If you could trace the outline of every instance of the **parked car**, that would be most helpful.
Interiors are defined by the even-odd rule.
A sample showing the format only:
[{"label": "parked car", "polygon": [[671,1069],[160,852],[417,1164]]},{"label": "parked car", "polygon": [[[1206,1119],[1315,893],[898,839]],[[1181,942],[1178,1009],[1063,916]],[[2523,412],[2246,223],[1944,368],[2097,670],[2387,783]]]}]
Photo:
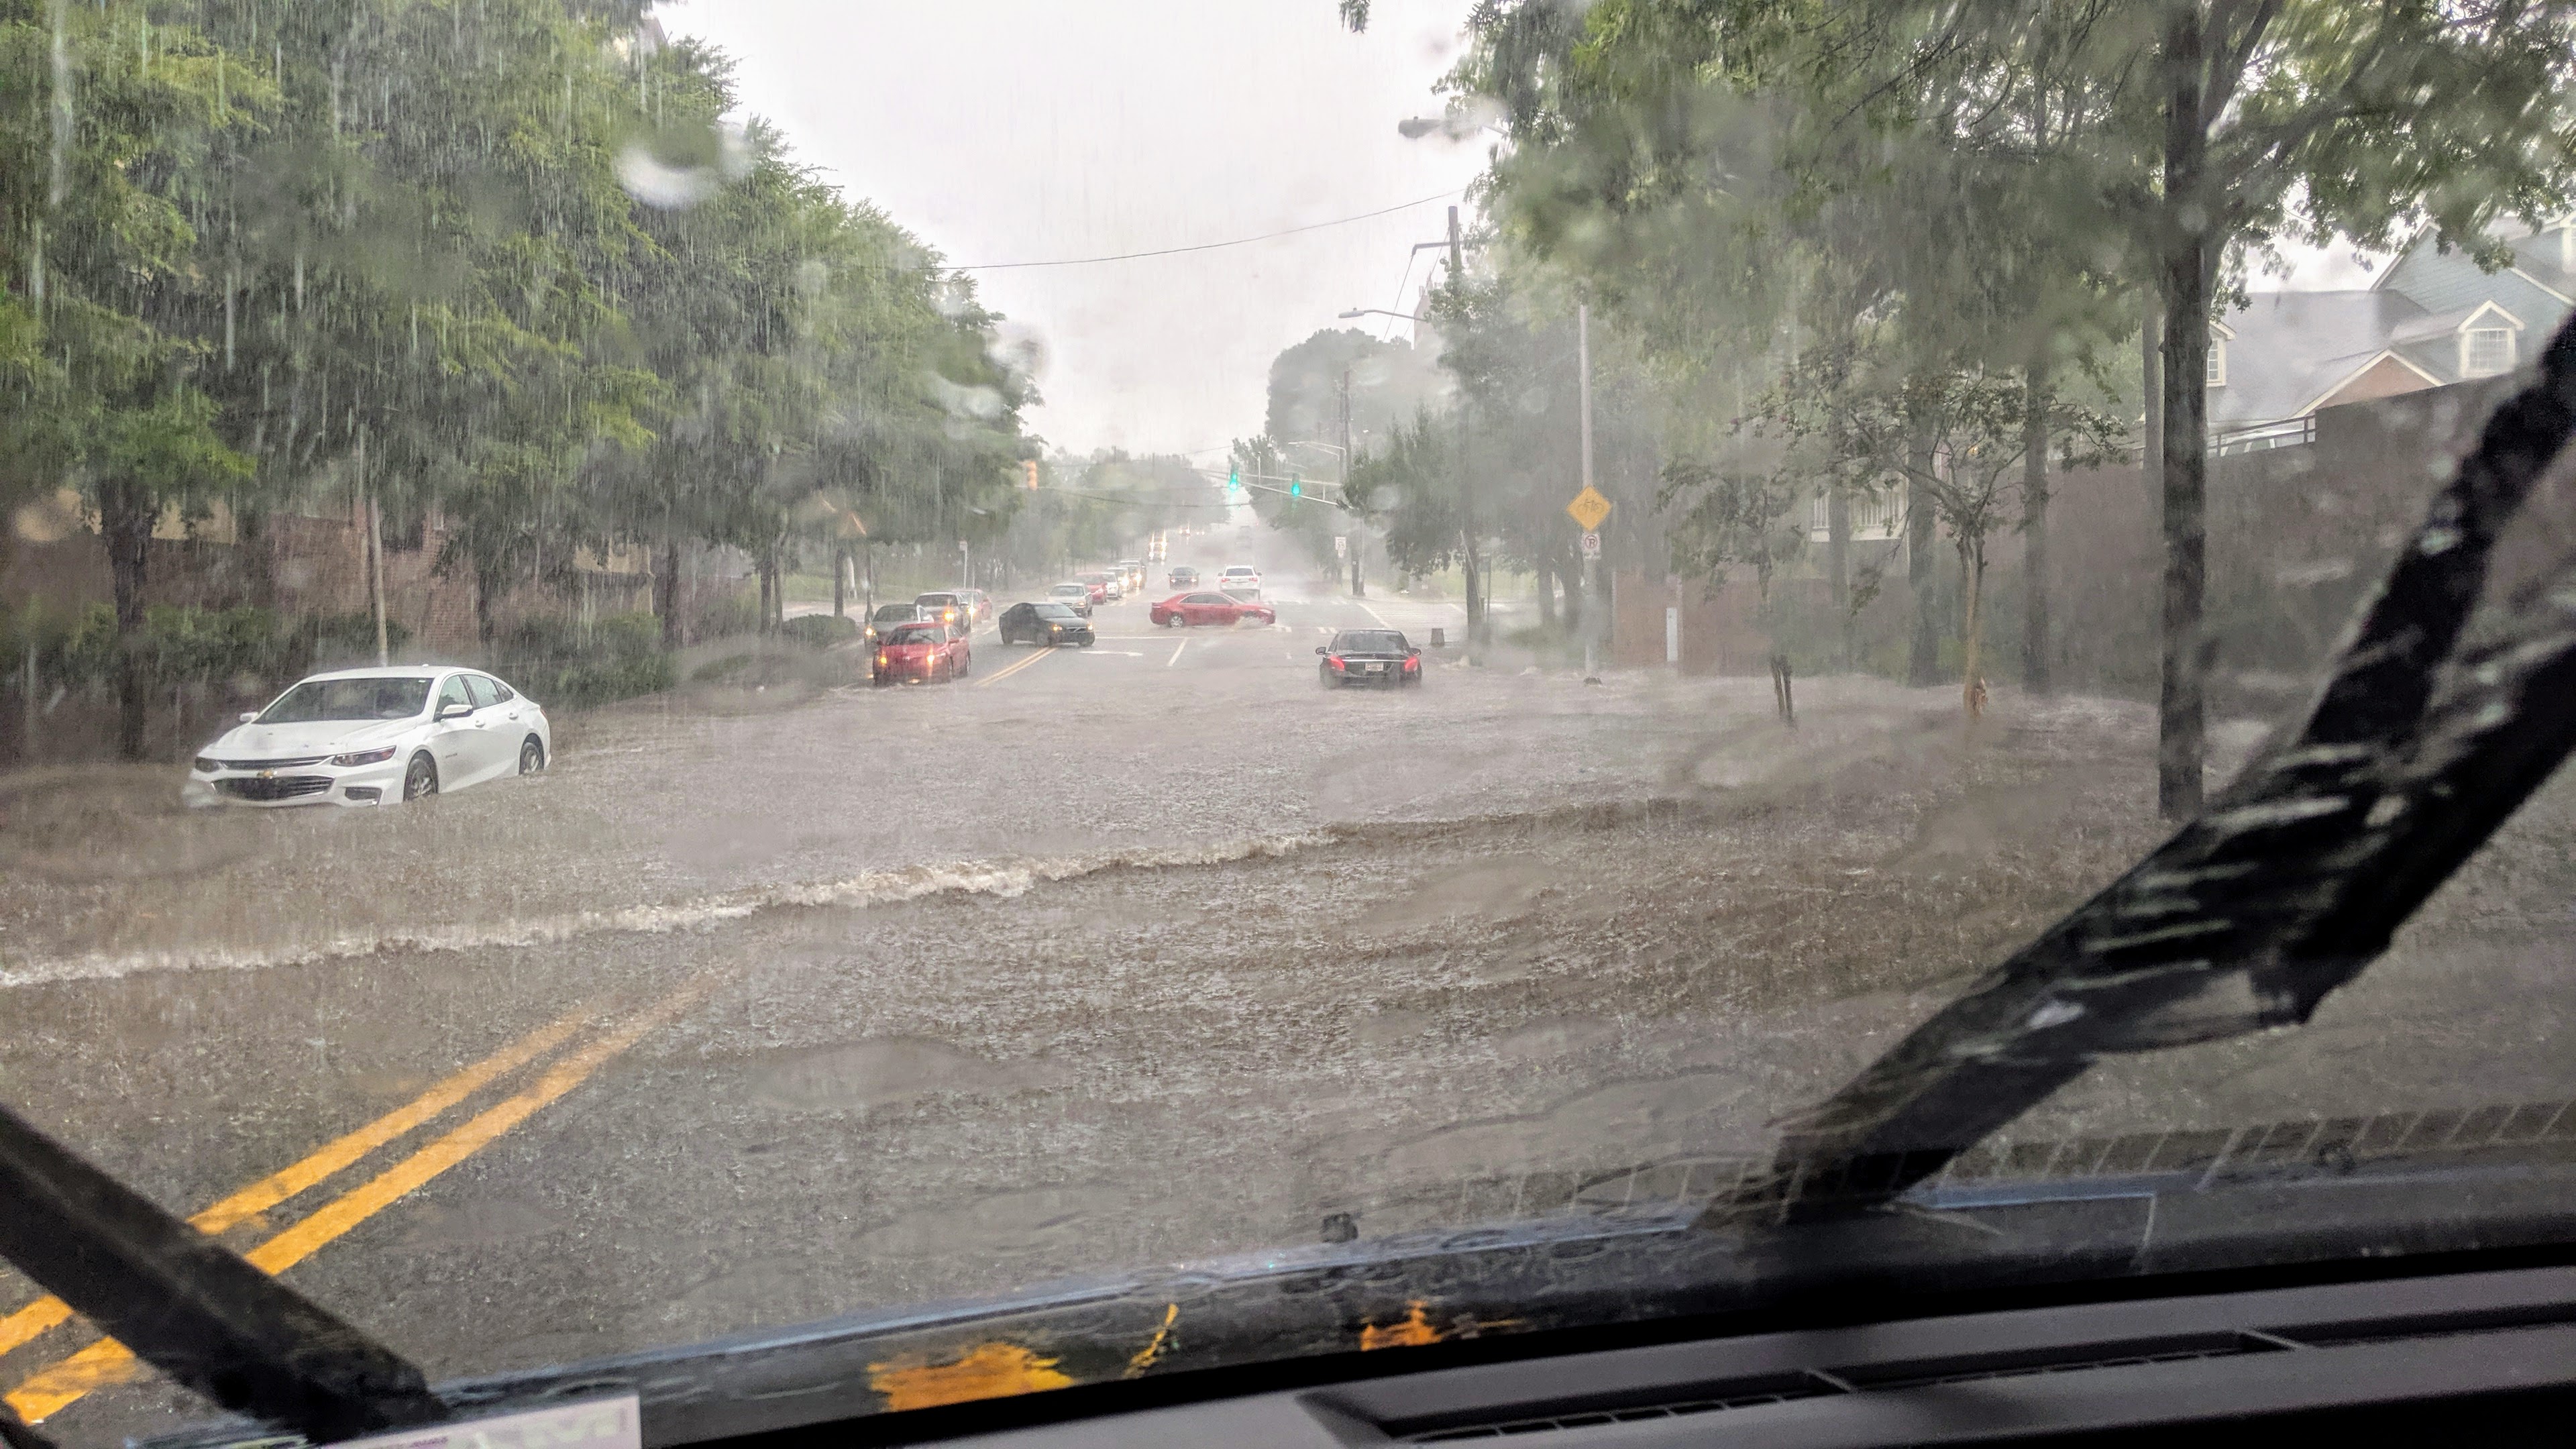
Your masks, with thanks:
[{"label": "parked car", "polygon": [[1200,581],[1200,572],[1193,566],[1182,565],[1173,567],[1166,576],[1169,587],[1186,590],[1196,588]]},{"label": "parked car", "polygon": [[863,625],[863,643],[871,648],[876,644],[883,630],[895,624],[915,622],[929,616],[919,605],[906,603],[880,604],[867,618]]},{"label": "parked car", "polygon": [[488,674],[429,666],[337,670],[307,677],[206,747],[194,760],[181,798],[190,805],[376,805],[459,789],[511,774],[532,774],[544,769],[551,752],[551,727],[540,705]]},{"label": "parked car", "polygon": [[1350,684],[1374,684],[1400,687],[1420,684],[1422,677],[1420,653],[1398,630],[1342,630],[1315,652],[1324,659],[1318,667],[1319,681],[1326,687],[1338,688]]},{"label": "parked car", "polygon": [[1048,601],[1063,604],[1086,619],[1090,616],[1095,597],[1094,591],[1087,585],[1078,581],[1068,581],[1052,585],[1048,593]]},{"label": "parked car", "polygon": [[872,670],[872,681],[879,686],[908,682],[938,682],[967,677],[971,668],[971,641],[967,634],[968,627],[962,617],[951,621],[932,619],[892,626],[878,642]]},{"label": "parked car", "polygon": [[1179,594],[1154,604],[1148,613],[1153,625],[1177,628],[1195,625],[1231,625],[1247,620],[1265,625],[1276,623],[1275,611],[1267,604],[1237,599],[1222,592],[1201,591]]},{"label": "parked car", "polygon": [[913,603],[926,611],[927,616],[945,622],[960,619],[966,620],[971,628],[973,621],[972,603],[961,590],[927,592],[917,595]]},{"label": "parked car", "polygon": [[1037,645],[1075,645],[1089,648],[1097,641],[1092,626],[1065,604],[1049,601],[1017,603],[1004,610],[1000,617],[1000,640],[1005,646],[1021,642]]}]

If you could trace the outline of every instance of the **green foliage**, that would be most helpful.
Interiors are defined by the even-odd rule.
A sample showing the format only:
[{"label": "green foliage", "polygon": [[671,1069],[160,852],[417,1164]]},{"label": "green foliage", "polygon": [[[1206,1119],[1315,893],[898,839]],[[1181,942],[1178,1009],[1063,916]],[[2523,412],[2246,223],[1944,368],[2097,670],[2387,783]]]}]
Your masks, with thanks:
[{"label": "green foliage", "polygon": [[798,616],[785,621],[782,631],[790,640],[818,649],[856,641],[861,637],[861,626],[857,620],[828,614]]},{"label": "green foliage", "polygon": [[397,537],[436,514],[446,528],[437,566],[490,601],[525,583],[560,584],[577,550],[645,544],[658,564],[693,544],[736,544],[772,572],[855,543],[1000,538],[1016,509],[1030,358],[957,275],[884,215],[821,184],[766,127],[731,130],[729,62],[699,44],[659,44],[632,0],[427,0],[388,7],[372,0],[0,1],[0,381],[0,511],[55,487],[78,487],[96,511],[116,575],[119,648],[147,667],[147,541],[160,518],[293,500],[374,500]]}]

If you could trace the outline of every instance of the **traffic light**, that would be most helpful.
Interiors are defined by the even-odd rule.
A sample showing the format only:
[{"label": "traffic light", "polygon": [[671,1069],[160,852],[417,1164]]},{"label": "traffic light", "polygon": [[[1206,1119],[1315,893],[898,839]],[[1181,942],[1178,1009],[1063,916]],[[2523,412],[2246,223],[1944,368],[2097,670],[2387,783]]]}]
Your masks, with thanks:
[{"label": "traffic light", "polygon": [[1239,494],[1242,490],[1239,467],[1230,471],[1228,486],[1230,494]]},{"label": "traffic light", "polygon": [[1039,481],[1038,462],[1033,459],[1023,461],[1025,481],[1025,487],[1033,490],[1039,487]]},{"label": "traffic light", "polygon": [[1302,483],[1298,477],[1292,473],[1290,483],[1289,493],[1291,497],[1302,497]]}]

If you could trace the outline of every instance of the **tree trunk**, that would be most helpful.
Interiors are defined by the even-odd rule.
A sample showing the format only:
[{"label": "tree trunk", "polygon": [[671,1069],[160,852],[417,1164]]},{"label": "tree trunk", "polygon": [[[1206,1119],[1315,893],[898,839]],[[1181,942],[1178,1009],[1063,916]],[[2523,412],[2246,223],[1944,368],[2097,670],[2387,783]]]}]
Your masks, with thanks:
[{"label": "tree trunk", "polygon": [[474,570],[475,592],[474,606],[479,644],[487,665],[492,657],[495,629],[491,604],[494,591],[494,574],[497,570],[478,567]]},{"label": "tree trunk", "polygon": [[[365,515],[367,531],[366,545],[371,566],[371,585],[378,667],[389,665],[389,637],[386,600],[386,568],[381,511],[371,492],[366,500]],[[363,438],[360,447],[362,470],[363,466]]]},{"label": "tree trunk", "polygon": [[832,563],[833,575],[833,613],[835,617],[846,617],[846,583],[848,563],[846,546],[835,546],[833,553]]},{"label": "tree trunk", "polygon": [[677,539],[667,539],[662,547],[660,576],[655,580],[655,608],[661,624],[661,642],[664,649],[675,651],[682,647],[682,630],[678,607],[680,555]]},{"label": "tree trunk", "polygon": [[1462,533],[1462,548],[1465,573],[1468,657],[1470,663],[1480,663],[1485,609],[1481,579],[1481,558],[1470,535]]},{"label": "tree trunk", "polygon": [[1856,655],[1855,622],[1850,605],[1850,544],[1851,522],[1850,498],[1846,490],[1837,486],[1828,488],[1825,496],[1827,521],[1827,567],[1830,603],[1836,614],[1838,635],[1837,658],[1839,667],[1846,671],[1854,667]]},{"label": "tree trunk", "polygon": [[777,586],[774,554],[764,551],[758,566],[759,598],[759,622],[756,632],[765,635],[771,632]]},{"label": "tree trunk", "polygon": [[1935,556],[1936,511],[1929,490],[1918,479],[1932,467],[1933,450],[1929,436],[1920,433],[1908,444],[1911,460],[1906,488],[1906,550],[1912,609],[1907,671],[1907,684],[1919,687],[1937,683],[1940,677]]},{"label": "tree trunk", "polygon": [[2049,394],[2045,363],[2035,363],[2026,370],[2023,502],[2025,588],[2021,670],[2024,687],[2035,697],[2052,693],[2049,638],[2050,628],[2047,515],[2049,496],[2047,453],[2050,433],[2048,412]]},{"label": "tree trunk", "polygon": [[123,481],[102,484],[99,490],[100,529],[110,562],[118,644],[116,687],[119,714],[117,741],[120,756],[129,760],[144,759],[149,702],[149,664],[142,635],[150,537],[155,519],[151,498],[139,484]]},{"label": "tree trunk", "polygon": [[1963,540],[1958,548],[1963,570],[1962,650],[1962,697],[1964,714],[1971,721],[1981,718],[1988,692],[1982,676],[1982,583],[1985,564],[1982,539],[1974,546]]},{"label": "tree trunk", "polygon": [[2167,96],[2161,283],[2164,330],[2161,359],[2163,404],[2162,517],[2166,559],[2162,598],[2162,661],[2157,803],[2164,818],[2179,820],[2197,815],[2202,803],[2205,656],[2202,645],[2205,568],[2205,379],[2209,336],[2211,213],[2205,197],[2206,127],[2202,113],[2203,38],[2197,5],[2176,5],[2168,24],[2163,57]]}]

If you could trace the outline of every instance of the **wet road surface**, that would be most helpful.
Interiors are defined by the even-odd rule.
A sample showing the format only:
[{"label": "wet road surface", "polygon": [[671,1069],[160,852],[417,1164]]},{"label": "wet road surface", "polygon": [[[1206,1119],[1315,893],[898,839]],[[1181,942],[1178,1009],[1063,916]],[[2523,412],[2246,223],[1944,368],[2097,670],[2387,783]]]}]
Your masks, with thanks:
[{"label": "wet road surface", "polygon": [[[1287,596],[1278,629],[1152,630],[1138,601],[1102,608],[1095,650],[1007,650],[980,636],[975,676],[960,685],[658,701],[560,722],[556,768],[400,811],[176,814],[170,774],[9,781],[11,880],[0,939],[0,1096],[443,1378],[1314,1238],[1332,1212],[1372,1234],[1491,1213],[1492,1187],[1766,1143],[1772,1119],[1836,1084],[1957,985],[2153,844],[2150,712],[2131,704],[2006,699],[1971,733],[1949,694],[1845,678],[1805,683],[1795,731],[1771,719],[1767,682],[1473,670],[1439,659],[1418,691],[1322,691],[1312,650],[1335,627],[1460,628],[1448,604]],[[2310,1030],[2111,1064],[2044,1110],[2066,1131],[2563,1095],[2564,916],[2576,865],[2576,809],[2560,781]],[[111,1444],[202,1412],[0,1271],[0,1391],[71,1444]]]}]

